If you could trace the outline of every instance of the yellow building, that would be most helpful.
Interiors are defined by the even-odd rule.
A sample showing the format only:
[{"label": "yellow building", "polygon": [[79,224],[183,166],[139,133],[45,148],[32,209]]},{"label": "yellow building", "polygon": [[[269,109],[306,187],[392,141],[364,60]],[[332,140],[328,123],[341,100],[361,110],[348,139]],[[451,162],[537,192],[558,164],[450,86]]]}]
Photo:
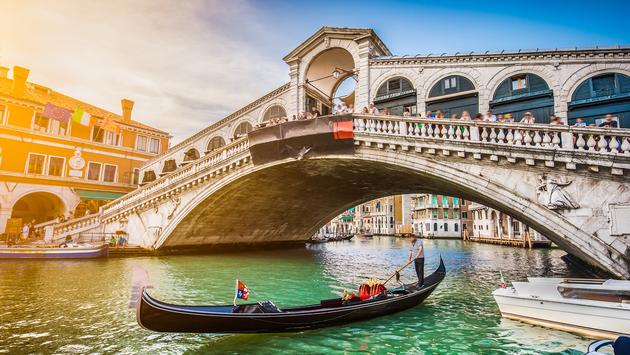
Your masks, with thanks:
[{"label": "yellow building", "polygon": [[9,68],[0,67],[0,233],[4,232],[8,218],[21,218],[25,222],[35,221],[39,223],[64,215],[74,214],[77,218],[89,211],[94,212],[102,204],[134,189],[138,182],[138,168],[147,160],[167,150],[170,138],[169,134],[131,119],[133,101],[125,99],[121,101],[123,115],[118,115],[54,91],[49,88],[28,82],[29,69],[15,66],[13,70],[13,79],[8,78]]}]

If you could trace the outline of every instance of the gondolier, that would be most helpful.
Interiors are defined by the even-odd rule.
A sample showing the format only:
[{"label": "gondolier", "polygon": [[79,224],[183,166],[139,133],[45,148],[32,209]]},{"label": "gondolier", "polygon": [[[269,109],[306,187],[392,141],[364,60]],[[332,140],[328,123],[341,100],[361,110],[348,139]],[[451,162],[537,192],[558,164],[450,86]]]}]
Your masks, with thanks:
[{"label": "gondolier", "polygon": [[424,250],[423,243],[422,239],[413,238],[411,243],[411,247],[409,253],[409,262],[414,261],[416,271],[418,280],[418,285],[421,286],[424,284]]}]

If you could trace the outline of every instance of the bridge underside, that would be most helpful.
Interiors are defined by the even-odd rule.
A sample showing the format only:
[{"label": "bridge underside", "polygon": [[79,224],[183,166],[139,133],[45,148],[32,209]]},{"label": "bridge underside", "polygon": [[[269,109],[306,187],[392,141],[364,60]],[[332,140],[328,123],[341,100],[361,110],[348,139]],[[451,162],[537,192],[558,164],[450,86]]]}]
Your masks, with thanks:
[{"label": "bridge underside", "polygon": [[[201,203],[191,210],[158,247],[163,248],[179,248],[224,245],[304,242],[323,225],[348,208],[376,198],[405,193],[431,193],[458,196],[502,210],[523,221],[546,235],[565,250],[589,262],[589,257],[573,244],[564,236],[557,235],[553,229],[512,206],[498,203],[490,197],[479,194],[474,183],[466,184],[457,183],[406,167],[368,160],[347,158],[315,159],[286,162],[247,174],[211,194]],[[589,263],[597,265],[591,258]]]}]

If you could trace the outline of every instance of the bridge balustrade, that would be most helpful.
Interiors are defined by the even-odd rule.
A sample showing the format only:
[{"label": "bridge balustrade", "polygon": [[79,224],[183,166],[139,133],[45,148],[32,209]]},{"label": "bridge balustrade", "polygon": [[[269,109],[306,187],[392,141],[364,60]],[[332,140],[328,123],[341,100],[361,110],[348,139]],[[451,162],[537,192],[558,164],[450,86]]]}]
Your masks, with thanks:
[{"label": "bridge balustrade", "polygon": [[540,149],[559,149],[571,151],[585,151],[595,154],[616,155],[621,154],[630,157],[630,129],[620,129],[592,127],[579,127],[560,125],[509,123],[440,119],[406,118],[387,116],[355,115],[354,124],[355,133],[381,134],[419,138],[514,146],[529,147]]}]

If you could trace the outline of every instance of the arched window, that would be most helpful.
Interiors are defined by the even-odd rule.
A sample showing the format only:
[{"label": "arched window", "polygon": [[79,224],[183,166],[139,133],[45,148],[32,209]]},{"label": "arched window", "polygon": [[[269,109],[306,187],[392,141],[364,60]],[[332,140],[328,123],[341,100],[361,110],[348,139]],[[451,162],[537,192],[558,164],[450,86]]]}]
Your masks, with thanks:
[{"label": "arched window", "polygon": [[[478,94],[475,90],[474,84],[468,79],[459,75],[452,75],[443,78],[430,89],[427,104],[427,110],[434,114],[441,112],[446,118],[450,118],[454,114],[460,117],[463,112],[467,111],[472,118],[479,111]],[[447,95],[449,97],[442,97]]]},{"label": "arched window", "polygon": [[402,115],[405,110],[409,110],[411,114],[416,114],[416,91],[411,82],[407,79],[403,77],[395,77],[382,84],[378,89],[375,97],[373,101],[379,109],[388,109],[392,115]]},{"label": "arched window", "polygon": [[208,144],[206,153],[212,152],[213,151],[224,146],[226,144],[224,139],[220,136],[215,136],[210,140]]},{"label": "arched window", "polygon": [[436,221],[433,225],[434,231],[437,231],[438,229],[438,225]]},{"label": "arched window", "polygon": [[185,152],[183,162],[190,162],[199,159],[200,155],[196,148],[192,148]]},{"label": "arched window", "polygon": [[585,123],[598,125],[606,114],[610,114],[616,117],[619,126],[625,128],[630,127],[630,77],[620,73],[603,73],[587,79],[582,82],[573,93],[569,107],[569,124],[573,124],[578,117],[584,119]]},{"label": "arched window", "polygon": [[444,230],[445,232],[448,231],[448,224],[446,221],[444,224]]},{"label": "arched window", "polygon": [[287,117],[287,115],[285,109],[280,105],[274,105],[270,107],[269,107],[265,113],[262,121],[265,122],[269,121],[273,119],[283,119]]},{"label": "arched window", "polygon": [[234,139],[239,138],[246,135],[246,134],[252,130],[252,126],[249,122],[245,121],[239,124],[236,128],[234,132]]},{"label": "arched window", "polygon": [[490,108],[496,116],[500,115],[509,114],[513,120],[520,120],[523,116],[525,112],[531,112],[536,119],[536,123],[549,123],[548,117],[554,113],[553,110],[554,103],[553,94],[545,80],[539,76],[531,73],[523,73],[504,79],[494,92],[493,100],[490,103]]},{"label": "arched window", "polygon": [[459,227],[457,223],[455,223],[454,226],[454,231],[457,232],[458,232]]}]

